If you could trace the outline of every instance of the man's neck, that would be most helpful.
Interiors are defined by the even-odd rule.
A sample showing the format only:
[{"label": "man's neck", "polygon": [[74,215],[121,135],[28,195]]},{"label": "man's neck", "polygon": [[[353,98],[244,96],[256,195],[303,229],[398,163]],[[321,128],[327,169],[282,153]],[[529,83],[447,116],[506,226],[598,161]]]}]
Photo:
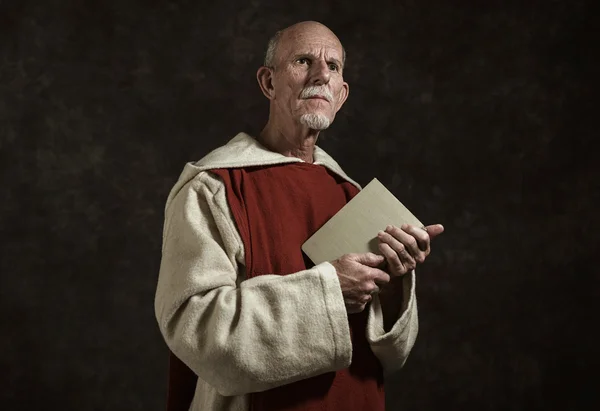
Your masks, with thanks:
[{"label": "man's neck", "polygon": [[258,137],[257,140],[268,149],[288,157],[296,157],[308,163],[313,163],[314,159],[314,148],[320,131],[309,129],[305,127],[298,128],[294,130],[286,130],[282,127],[277,127],[269,121]]}]

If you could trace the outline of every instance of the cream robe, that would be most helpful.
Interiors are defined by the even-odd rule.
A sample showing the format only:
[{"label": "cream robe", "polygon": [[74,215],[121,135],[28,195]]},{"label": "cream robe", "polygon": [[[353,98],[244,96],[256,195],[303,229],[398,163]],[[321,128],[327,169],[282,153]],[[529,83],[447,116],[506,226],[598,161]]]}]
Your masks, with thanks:
[{"label": "cream robe", "polygon": [[[209,169],[278,164],[303,161],[267,150],[248,134],[240,133],[225,145],[213,151],[196,163],[188,163],[170,193],[166,202],[161,263],[155,299],[155,312],[160,330],[169,348],[199,376],[194,400],[190,409],[196,411],[248,411],[250,394],[347,367],[351,362],[352,348],[346,311],[335,267],[327,262],[291,275],[262,275],[248,280],[244,278],[244,247],[227,203],[224,184]],[[376,295],[370,305],[366,335],[373,351],[380,361],[386,374],[396,371],[403,366],[414,344],[418,330],[418,317],[415,290],[415,276],[413,272],[404,279],[404,304],[398,319],[389,332],[384,332],[381,306]],[[313,162],[324,166],[360,188],[325,151],[316,146]],[[274,321],[277,325],[268,335],[257,324]]]}]

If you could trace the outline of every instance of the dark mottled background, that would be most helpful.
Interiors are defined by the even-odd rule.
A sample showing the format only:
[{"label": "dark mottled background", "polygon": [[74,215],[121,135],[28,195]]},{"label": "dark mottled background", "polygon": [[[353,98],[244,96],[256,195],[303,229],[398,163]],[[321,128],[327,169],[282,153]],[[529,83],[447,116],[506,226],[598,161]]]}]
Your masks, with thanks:
[{"label": "dark mottled background", "polygon": [[153,299],[159,264],[164,201],[186,161],[198,159],[242,130],[257,131],[266,120],[267,103],[254,79],[267,39],[275,30],[300,20],[316,19],[330,26],[345,44],[349,57],[346,76],[351,86],[350,99],[321,143],[362,185],[377,176],[425,222],[444,222],[447,232],[435,242],[433,254],[420,271],[421,336],[403,372],[388,381],[389,410],[598,410],[598,348],[592,337],[598,326],[598,168],[592,164],[597,154],[592,148],[597,120],[593,117],[591,84],[598,71],[592,28],[591,0],[453,2],[443,0],[383,2],[305,1],[296,5],[277,0],[218,2],[196,1],[0,1],[0,158],[2,195],[0,221],[2,240],[0,298],[0,409],[11,410],[59,409],[64,410],[162,410],[165,398],[167,353],[153,317]]}]

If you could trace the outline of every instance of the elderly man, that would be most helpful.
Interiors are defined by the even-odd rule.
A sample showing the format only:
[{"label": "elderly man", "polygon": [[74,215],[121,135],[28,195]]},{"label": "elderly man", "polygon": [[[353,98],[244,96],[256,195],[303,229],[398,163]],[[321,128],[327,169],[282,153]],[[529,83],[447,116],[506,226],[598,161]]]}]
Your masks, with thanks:
[{"label": "elderly man", "polygon": [[[258,69],[257,79],[263,93],[270,101],[269,120],[259,136],[240,134],[199,161],[187,164],[167,199],[161,264],[154,308],[160,329],[172,353],[170,401],[184,409],[230,411],[299,410],[384,411],[383,376],[402,368],[416,338],[418,328],[414,268],[430,253],[430,238],[444,231],[441,225],[428,226],[425,230],[413,226],[383,227],[379,235],[381,254],[351,254],[315,266],[303,255],[300,245],[360,191],[359,185],[347,176],[333,159],[316,145],[320,131],[329,127],[348,96],[349,88],[343,77],[345,53],[340,41],[327,27],[315,22],[302,22],[278,32],[269,43],[264,66]],[[187,397],[178,391],[193,382]]]}]

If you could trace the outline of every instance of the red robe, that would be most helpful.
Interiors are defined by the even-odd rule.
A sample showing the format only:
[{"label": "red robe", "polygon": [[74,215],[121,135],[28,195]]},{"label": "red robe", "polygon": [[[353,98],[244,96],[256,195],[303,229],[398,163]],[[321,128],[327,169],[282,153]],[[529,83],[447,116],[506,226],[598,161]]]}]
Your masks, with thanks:
[{"label": "red robe", "polygon": [[[247,279],[266,274],[288,275],[314,266],[300,248],[306,240],[359,192],[355,186],[322,166],[305,163],[289,163],[280,165],[211,170],[223,179],[226,187],[227,200],[244,245]],[[368,309],[361,313],[348,316],[353,347],[352,363],[349,368],[324,374],[265,391],[250,394],[251,411],[385,411],[382,366],[371,350],[365,335]],[[192,384],[189,370],[172,355],[169,397],[170,411],[188,410],[194,392],[186,394]]]}]

